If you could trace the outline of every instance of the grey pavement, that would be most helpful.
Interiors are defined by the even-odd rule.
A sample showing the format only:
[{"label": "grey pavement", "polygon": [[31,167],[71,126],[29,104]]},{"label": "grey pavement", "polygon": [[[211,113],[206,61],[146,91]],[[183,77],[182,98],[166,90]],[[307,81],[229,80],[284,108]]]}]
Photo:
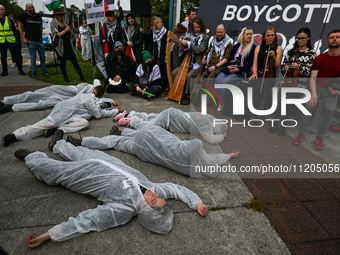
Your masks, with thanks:
[{"label": "grey pavement", "polygon": [[[143,162],[135,156],[109,149],[105,152],[120,159],[130,166],[135,168],[142,172],[153,182],[171,182],[186,186],[196,192],[210,209],[207,217],[204,218],[181,202],[173,200],[168,201],[174,212],[174,226],[171,232],[165,236],[149,232],[141,226],[135,218],[125,225],[98,233],[92,232],[71,240],[60,243],[48,242],[37,248],[31,250],[26,246],[25,241],[31,233],[41,234],[54,226],[83,211],[97,206],[100,202],[91,197],[74,193],[61,186],[49,186],[38,180],[23,162],[14,157],[14,152],[18,149],[24,148],[46,152],[51,158],[62,160],[59,155],[55,155],[46,147],[51,138],[39,137],[32,140],[17,142],[7,147],[0,146],[1,165],[0,170],[0,246],[10,254],[291,254],[288,248],[265,215],[245,208],[241,204],[252,200],[252,195],[240,177],[217,179],[193,179],[180,175],[160,166]],[[105,96],[117,100],[123,109],[150,112],[159,112],[169,107],[176,107],[188,112],[190,107],[178,105],[175,101],[165,101],[163,96],[150,102],[126,93],[121,95],[111,94]],[[1,129],[0,133],[1,137],[20,127],[37,122],[48,115],[51,110],[29,112],[12,112],[0,115]],[[113,124],[112,119],[95,120],[91,118],[89,128],[81,132],[82,137],[93,136],[102,137],[108,134]],[[43,83],[30,78],[12,75],[12,70],[5,85],[1,76],[1,86],[12,84],[32,86]],[[206,145],[207,152],[221,152],[220,145]],[[185,134],[175,134],[182,139],[189,139],[191,135]]]}]

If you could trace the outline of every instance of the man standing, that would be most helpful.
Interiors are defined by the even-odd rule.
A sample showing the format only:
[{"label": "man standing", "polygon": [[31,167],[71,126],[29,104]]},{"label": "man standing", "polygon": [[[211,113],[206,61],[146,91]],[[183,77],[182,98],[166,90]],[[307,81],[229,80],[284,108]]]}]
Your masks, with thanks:
[{"label": "man standing", "polygon": [[[329,47],[328,51],[316,57],[311,68],[312,72],[310,82],[311,98],[309,102],[305,104],[306,109],[311,113],[317,104],[319,99],[322,99],[324,104],[323,116],[317,131],[315,142],[315,147],[320,150],[324,149],[324,144],[323,139],[333,118],[333,114],[336,108],[337,100],[337,96],[340,95],[340,92],[331,87],[332,83],[330,78],[336,77],[340,77],[340,29],[335,29],[328,34],[327,43]],[[301,118],[300,125],[299,134],[293,142],[295,145],[301,145],[304,140],[311,118],[312,117],[303,114]]]},{"label": "man standing", "polygon": [[[45,54],[44,45],[42,39],[42,33],[43,29],[42,24],[42,19],[39,15],[35,13],[35,10],[33,4],[27,2],[26,7],[26,12],[22,13],[19,17],[19,24],[18,28],[20,33],[23,38],[24,42],[28,47],[30,56],[31,68],[33,73],[32,77],[37,77],[36,54],[37,50],[40,58],[40,62],[42,69],[44,75],[51,75],[47,71],[46,67],[45,58]],[[25,30],[25,35],[22,28],[22,27],[24,26]]]},{"label": "man standing", "polygon": [[5,6],[1,5],[0,6],[0,44],[1,60],[2,66],[3,72],[2,70],[1,76],[7,76],[8,74],[7,55],[7,49],[9,49],[11,53],[13,62],[15,62],[17,65],[19,72],[19,74],[24,75],[26,75],[22,68],[22,61],[20,61],[20,56],[18,56],[19,53],[16,48],[18,43],[16,39],[16,35],[20,40],[20,36],[17,35],[17,31],[14,24],[12,20],[5,16],[6,12]]},{"label": "man standing", "polygon": [[[207,50],[209,41],[209,37],[206,33],[206,26],[203,19],[197,17],[193,19],[193,22],[190,28],[190,35],[186,36],[187,40],[182,40],[182,44],[187,50],[191,50],[192,54],[191,62],[187,76],[186,83],[185,94],[183,95],[181,104],[186,105],[190,103],[190,100],[188,96],[190,93],[190,80],[196,72],[198,68],[202,67],[202,60]],[[178,72],[180,67],[179,67],[172,71],[172,78],[174,81]]]},{"label": "man standing", "polygon": [[184,20],[181,24],[186,27],[187,31],[186,29],[186,34],[189,33],[189,29],[193,20],[196,16],[196,11],[193,7],[189,7],[191,8],[188,8],[186,12],[187,16],[186,15],[185,22]]},{"label": "man standing", "polygon": [[91,38],[89,37],[92,33],[90,28],[87,24],[86,20],[83,20],[82,24],[83,25],[79,27],[79,32],[81,36],[81,40],[82,58],[84,60],[89,60],[91,57],[91,47],[90,42]]}]

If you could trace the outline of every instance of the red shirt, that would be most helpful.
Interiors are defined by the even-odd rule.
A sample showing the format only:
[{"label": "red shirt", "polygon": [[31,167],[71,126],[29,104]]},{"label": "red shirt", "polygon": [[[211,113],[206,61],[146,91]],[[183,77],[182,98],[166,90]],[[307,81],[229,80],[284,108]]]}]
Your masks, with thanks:
[{"label": "red shirt", "polygon": [[340,56],[334,57],[331,56],[326,52],[316,57],[311,67],[311,70],[318,70],[317,81],[316,86],[318,87],[325,88],[328,86],[324,85],[330,80],[325,78],[334,78],[340,76]]}]

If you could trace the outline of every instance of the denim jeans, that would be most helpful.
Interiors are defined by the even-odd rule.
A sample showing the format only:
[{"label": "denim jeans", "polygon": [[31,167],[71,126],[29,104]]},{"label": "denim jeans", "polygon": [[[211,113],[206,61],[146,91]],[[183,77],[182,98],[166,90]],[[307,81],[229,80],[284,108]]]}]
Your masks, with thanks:
[{"label": "denim jeans", "polygon": [[[241,74],[235,73],[227,75],[222,72],[216,77],[215,84],[226,84],[231,81],[240,79],[244,78]],[[217,88],[215,90],[219,95],[223,105],[224,105],[225,101],[225,93],[226,89],[220,88],[221,89]]]},{"label": "denim jeans", "polygon": [[[336,108],[337,100],[337,96],[335,95],[332,96],[329,91],[328,88],[324,88],[316,87],[316,91],[318,98],[318,100],[322,99],[324,104],[324,108],[322,116],[323,116],[319,125],[316,137],[321,137],[322,139],[325,135],[332,120],[334,112]],[[302,114],[300,125],[299,134],[301,134],[305,135],[308,129],[309,124],[312,116],[309,116]],[[312,113],[314,107],[310,107],[308,103],[304,104],[304,105],[307,110]]]},{"label": "denim jeans", "polygon": [[37,72],[36,57],[36,51],[38,51],[38,52],[43,73],[47,72],[45,58],[45,54],[44,45],[42,41],[37,41],[39,42],[33,41],[28,41],[29,43],[28,47],[30,56],[31,68],[33,72]]}]

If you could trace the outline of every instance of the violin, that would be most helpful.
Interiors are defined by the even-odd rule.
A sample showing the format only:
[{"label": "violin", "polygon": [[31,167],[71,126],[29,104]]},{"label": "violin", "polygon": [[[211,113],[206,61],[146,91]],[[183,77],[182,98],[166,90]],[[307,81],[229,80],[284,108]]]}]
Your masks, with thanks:
[{"label": "violin", "polygon": [[[298,78],[300,74],[300,72],[298,68],[294,69],[292,68],[288,68],[290,69],[287,69],[283,77],[283,78],[280,83],[281,83],[280,88],[281,86],[286,87],[298,87],[298,84],[296,78]],[[294,59],[297,59],[300,53],[300,50],[298,49]],[[289,78],[284,81],[284,80],[286,77]],[[292,61],[291,62],[292,64]]]},{"label": "violin", "polygon": [[267,78],[271,78],[275,77],[275,72],[274,68],[273,68],[275,64],[275,60],[274,58],[269,56],[269,52],[271,51],[271,43],[268,48],[267,55],[264,59],[264,67],[259,73],[259,77]]}]

